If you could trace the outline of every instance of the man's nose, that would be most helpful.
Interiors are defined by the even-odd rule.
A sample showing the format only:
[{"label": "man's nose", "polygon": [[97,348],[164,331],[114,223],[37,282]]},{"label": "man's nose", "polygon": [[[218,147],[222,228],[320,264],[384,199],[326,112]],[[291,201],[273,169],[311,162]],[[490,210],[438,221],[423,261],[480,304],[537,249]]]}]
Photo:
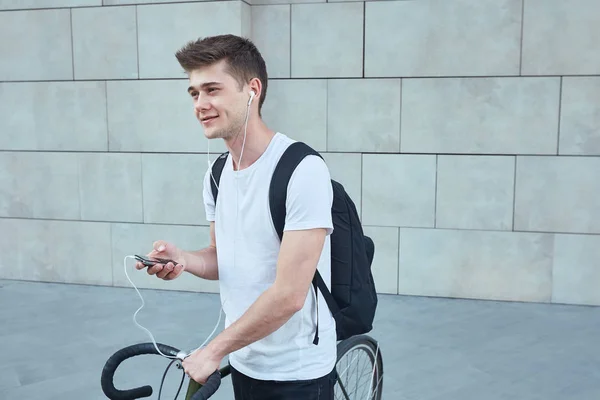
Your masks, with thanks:
[{"label": "man's nose", "polygon": [[199,95],[195,101],[194,106],[196,112],[201,112],[206,110],[210,108],[210,104],[205,96]]}]

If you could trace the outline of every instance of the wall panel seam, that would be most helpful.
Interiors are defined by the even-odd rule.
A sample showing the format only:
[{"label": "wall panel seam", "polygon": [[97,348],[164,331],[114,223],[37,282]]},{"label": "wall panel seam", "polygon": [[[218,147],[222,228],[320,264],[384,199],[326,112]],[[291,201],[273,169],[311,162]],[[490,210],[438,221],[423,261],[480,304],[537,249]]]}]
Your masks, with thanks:
[{"label": "wall panel seam", "polygon": [[73,20],[73,12],[72,8],[69,8],[70,24],[71,47],[71,51],[72,71],[72,81],[75,81],[75,67],[74,46],[74,41]]},{"label": "wall panel seam", "polygon": [[519,65],[519,75],[522,76],[522,65],[523,53],[524,31],[524,23],[525,25],[524,16],[525,0],[520,0],[522,1],[521,8],[521,23],[520,44]]},{"label": "wall panel seam", "polygon": [[559,86],[558,116],[557,121],[558,119],[557,125],[558,123],[557,130],[557,142],[556,155],[558,156],[560,153],[560,141],[561,129],[562,107],[563,85],[563,79],[561,76]]}]

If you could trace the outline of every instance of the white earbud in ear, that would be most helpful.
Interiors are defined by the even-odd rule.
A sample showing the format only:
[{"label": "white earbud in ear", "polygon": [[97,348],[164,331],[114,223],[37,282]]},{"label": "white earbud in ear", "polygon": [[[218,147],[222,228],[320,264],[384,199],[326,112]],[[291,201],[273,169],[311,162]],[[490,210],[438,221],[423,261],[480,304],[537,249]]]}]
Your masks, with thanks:
[{"label": "white earbud in ear", "polygon": [[255,93],[252,89],[250,92],[250,98],[248,104],[249,107],[255,95]]}]

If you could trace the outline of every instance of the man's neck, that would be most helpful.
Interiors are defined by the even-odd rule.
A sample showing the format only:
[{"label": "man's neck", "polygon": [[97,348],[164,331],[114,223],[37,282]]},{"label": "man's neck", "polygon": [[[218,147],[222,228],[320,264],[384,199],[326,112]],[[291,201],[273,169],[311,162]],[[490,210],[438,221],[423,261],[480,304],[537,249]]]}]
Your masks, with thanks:
[{"label": "man's neck", "polygon": [[[233,158],[234,170],[242,170],[248,167],[258,160],[268,147],[275,133],[271,130],[260,120],[257,120],[248,122],[245,144],[244,143],[244,134],[243,129],[237,137],[229,140],[225,140],[225,144]],[[241,166],[238,165],[241,155]],[[243,154],[242,152],[243,145]]]}]

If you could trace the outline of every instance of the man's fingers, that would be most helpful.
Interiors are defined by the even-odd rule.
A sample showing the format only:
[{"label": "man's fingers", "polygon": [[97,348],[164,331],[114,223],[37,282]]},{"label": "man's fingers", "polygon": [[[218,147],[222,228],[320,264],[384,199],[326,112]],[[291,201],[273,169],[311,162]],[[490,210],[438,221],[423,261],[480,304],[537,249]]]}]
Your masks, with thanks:
[{"label": "man's fingers", "polygon": [[154,275],[158,273],[163,269],[163,265],[161,264],[156,264],[153,266],[148,268],[147,273],[151,275]]},{"label": "man's fingers", "polygon": [[[147,273],[150,275],[155,275],[159,278],[166,280],[171,280],[176,278],[182,271],[184,267],[180,264],[174,265],[174,263],[170,262],[166,264],[167,265],[158,263],[152,266],[147,268]],[[137,269],[143,269],[145,266],[141,263],[137,261],[136,266]]]},{"label": "man's fingers", "polygon": [[147,254],[146,253],[146,257],[151,259],[156,258],[160,258],[160,256],[159,252],[153,250]]},{"label": "man's fingers", "polygon": [[179,264],[175,266],[174,269],[167,274],[164,279],[167,280],[171,280],[176,278],[180,274],[183,269],[183,265]]},{"label": "man's fingers", "polygon": [[157,241],[156,240],[153,244],[153,248],[155,252],[163,252],[165,249],[166,251],[167,244],[165,241],[161,240]]},{"label": "man's fingers", "polygon": [[163,279],[167,281],[172,280],[177,276],[175,272],[174,271],[170,271]]},{"label": "man's fingers", "polygon": [[169,262],[164,267],[157,275],[159,278],[164,279],[173,269],[174,268],[173,263]]}]

